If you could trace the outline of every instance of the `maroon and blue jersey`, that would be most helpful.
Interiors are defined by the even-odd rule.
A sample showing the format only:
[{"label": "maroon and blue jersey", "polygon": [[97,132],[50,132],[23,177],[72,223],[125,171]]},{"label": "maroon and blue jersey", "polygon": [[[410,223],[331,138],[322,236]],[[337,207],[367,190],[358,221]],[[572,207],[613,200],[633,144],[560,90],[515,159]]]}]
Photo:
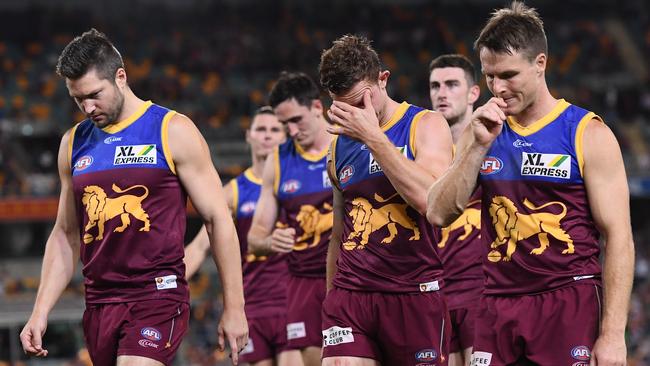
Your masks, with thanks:
[{"label": "maroon and blue jersey", "polygon": [[599,262],[599,233],[593,220],[583,178],[583,158],[582,141],[584,130],[589,121],[600,118],[593,113],[560,100],[551,112],[531,125],[524,127],[511,117],[504,123],[502,132],[493,143],[482,164],[479,179],[482,190],[482,217],[481,234],[483,242],[487,247],[484,253],[484,268],[486,275],[486,294],[500,294],[513,295],[538,293],[566,286],[578,281],[600,282],[601,268]]},{"label": "maroon and blue jersey", "polygon": [[292,276],[303,277],[321,278],[325,277],[325,268],[327,251],[333,223],[332,200],[332,190],[330,181],[326,170],[327,150],[318,155],[310,154],[306,152],[297,144],[292,139],[277,148],[274,153],[275,169],[274,189],[278,200],[280,210],[278,222],[281,226],[294,228],[296,232],[296,241],[293,249],[288,255],[289,272]]},{"label": "maroon and blue jersey", "polygon": [[[442,265],[434,246],[436,242],[433,229],[424,216],[408,205],[395,189],[366,145],[345,136],[339,136],[332,144],[332,162],[335,169],[335,180],[342,193],[344,204],[343,230],[341,238],[341,249],[337,264],[338,270],[333,280],[334,285],[347,290],[395,293],[412,293],[438,290],[442,285],[443,272]],[[416,155],[414,144],[416,127],[420,118],[430,111],[403,102],[382,129],[393,144],[407,159],[414,160]]]},{"label": "maroon and blue jersey", "polygon": [[250,168],[231,182],[233,193],[233,210],[235,221],[235,225],[240,242],[242,258],[244,296],[245,300],[245,311],[248,318],[271,316],[277,314],[286,313],[286,298],[288,274],[286,255],[282,254],[272,254],[268,256],[256,256],[248,251],[247,235],[250,229],[257,202],[261,191],[261,179],[255,176]]},{"label": "maroon and blue jersey", "polygon": [[164,298],[188,302],[188,293],[183,259],[187,196],[176,174],[168,143],[168,124],[175,112],[146,101],[133,115],[124,120],[100,129],[88,119],[80,123],[72,130],[69,149],[74,194],[77,214],[80,219],[81,258],[85,280],[87,303],[125,302]]}]

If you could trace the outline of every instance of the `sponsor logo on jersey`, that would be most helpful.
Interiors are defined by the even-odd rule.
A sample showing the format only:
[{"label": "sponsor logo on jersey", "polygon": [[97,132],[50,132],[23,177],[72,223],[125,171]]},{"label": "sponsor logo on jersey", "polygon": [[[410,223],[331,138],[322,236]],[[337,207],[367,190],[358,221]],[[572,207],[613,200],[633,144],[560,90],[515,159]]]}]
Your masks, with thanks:
[{"label": "sponsor logo on jersey", "polygon": [[176,282],[177,276],[175,275],[166,275],[168,276],[156,277],[155,279],[157,290],[160,290],[177,288],[177,284]]},{"label": "sponsor logo on jersey", "polygon": [[416,360],[419,362],[433,362],[437,357],[437,353],[435,349],[422,349],[424,350],[417,351],[415,355]]},{"label": "sponsor logo on jersey", "polygon": [[562,154],[554,154],[532,153],[522,152],[521,175],[524,176],[539,176],[566,179],[570,179],[571,173],[571,156]]},{"label": "sponsor logo on jersey", "polygon": [[[370,154],[369,152],[369,174],[374,174],[383,171],[379,163],[374,157],[371,152]],[[396,147],[399,152],[404,156],[408,158],[407,150],[407,146],[405,145],[406,146]]]},{"label": "sponsor logo on jersey", "polygon": [[159,345],[149,340],[143,339],[142,339],[138,341],[138,343],[139,345],[146,348],[149,347],[157,349],[159,346]]},{"label": "sponsor logo on jersey", "polygon": [[339,344],[352,343],[354,342],[354,337],[351,327],[343,328],[336,326],[332,327],[322,331],[323,339],[323,347],[339,345]]},{"label": "sponsor logo on jersey", "polygon": [[502,160],[497,157],[491,156],[486,156],[483,161],[481,165],[480,172],[481,175],[489,175],[497,173],[503,169],[503,164]]},{"label": "sponsor logo on jersey", "polygon": [[578,361],[578,362],[573,363],[571,366],[589,366],[589,362]]},{"label": "sponsor logo on jersey", "polygon": [[77,160],[75,164],[74,163],[74,168],[79,171],[85,170],[87,168],[91,165],[94,161],[93,157],[89,155],[85,155]]},{"label": "sponsor logo on jersey", "polygon": [[328,173],[326,170],[323,170],[322,173],[322,183],[324,188],[327,188],[332,187],[331,181],[330,181]]},{"label": "sponsor logo on jersey", "polygon": [[346,165],[341,171],[339,178],[339,181],[343,184],[347,183],[354,174],[354,166],[350,165]]},{"label": "sponsor logo on jersey", "polygon": [[116,146],[114,156],[114,165],[152,164],[157,164],[157,150],[155,144],[150,144],[148,145],[136,145]]},{"label": "sponsor logo on jersey", "polygon": [[122,141],[123,136],[110,136],[104,139],[104,141],[105,144],[112,144],[113,142],[117,142]]},{"label": "sponsor logo on jersey", "polygon": [[248,214],[252,213],[255,209],[256,205],[256,202],[254,201],[246,201],[248,202],[244,202],[241,206],[240,211],[242,214]]},{"label": "sponsor logo on jersey", "polygon": [[146,327],[141,329],[141,335],[145,338],[152,341],[159,341],[163,338],[162,337],[161,333],[156,329],[151,327]]},{"label": "sponsor logo on jersey", "polygon": [[325,164],[324,163],[321,163],[317,164],[310,164],[308,165],[308,169],[313,171],[314,170],[321,169],[325,168]]},{"label": "sponsor logo on jersey", "polygon": [[589,361],[590,359],[590,351],[588,347],[584,346],[575,346],[571,351],[571,356],[575,359],[581,361]]},{"label": "sponsor logo on jersey", "polygon": [[529,143],[523,140],[519,139],[518,139],[514,141],[512,145],[515,147],[519,148],[522,147],[530,147],[534,144],[533,143]]},{"label": "sponsor logo on jersey", "polygon": [[297,180],[293,179],[287,181],[283,183],[281,187],[281,191],[284,193],[292,193],[297,192],[301,187],[301,182]]}]

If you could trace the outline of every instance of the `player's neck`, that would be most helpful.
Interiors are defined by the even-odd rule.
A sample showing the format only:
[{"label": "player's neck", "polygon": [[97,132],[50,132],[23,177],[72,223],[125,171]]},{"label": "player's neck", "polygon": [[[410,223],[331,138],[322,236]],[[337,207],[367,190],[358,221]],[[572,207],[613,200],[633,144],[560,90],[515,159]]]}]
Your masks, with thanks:
[{"label": "player's neck", "polygon": [[384,103],[382,108],[378,111],[377,116],[379,121],[379,125],[382,126],[389,122],[394,113],[396,112],[400,104],[391,98],[386,95],[386,102]]},{"label": "player's neck", "polygon": [[327,132],[327,123],[322,116],[319,121],[321,127],[315,135],[313,142],[310,146],[301,146],[304,151],[308,153],[317,155],[321,153],[328,148],[332,140],[333,136]]},{"label": "player's neck", "polygon": [[450,126],[450,129],[452,137],[453,144],[456,144],[462,135],[463,132],[470,123],[471,121],[471,116],[472,114],[470,109],[465,115],[454,124]]},{"label": "player's neck", "polygon": [[526,127],[536,122],[545,116],[554,109],[558,101],[558,100],[551,95],[547,88],[540,92],[540,96],[535,100],[526,108],[518,114],[513,116],[519,125]]},{"label": "player's neck", "polygon": [[251,171],[254,176],[261,179],[263,172],[266,156],[253,154],[252,159],[252,164],[250,168]]},{"label": "player's neck", "polygon": [[122,121],[126,119],[135,113],[145,102],[145,101],[139,98],[132,92],[130,88],[126,87],[124,94],[124,103],[120,114],[117,121]]}]

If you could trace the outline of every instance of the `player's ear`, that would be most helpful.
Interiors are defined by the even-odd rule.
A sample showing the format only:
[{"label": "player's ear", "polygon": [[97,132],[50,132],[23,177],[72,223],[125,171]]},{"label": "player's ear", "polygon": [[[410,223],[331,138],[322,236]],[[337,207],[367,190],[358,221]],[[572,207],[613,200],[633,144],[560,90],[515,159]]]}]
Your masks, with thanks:
[{"label": "player's ear", "polygon": [[380,88],[381,89],[385,89],[387,84],[388,79],[390,75],[390,71],[386,70],[382,70],[384,71],[380,71],[378,77],[378,84]]},{"label": "player's ear", "polygon": [[545,70],[547,62],[547,58],[546,54],[542,53],[539,53],[535,58],[534,63],[536,67],[538,75],[543,74]]},{"label": "player's ear", "polygon": [[314,108],[322,112],[323,110],[323,105],[320,99],[313,99],[311,103],[311,108]]}]

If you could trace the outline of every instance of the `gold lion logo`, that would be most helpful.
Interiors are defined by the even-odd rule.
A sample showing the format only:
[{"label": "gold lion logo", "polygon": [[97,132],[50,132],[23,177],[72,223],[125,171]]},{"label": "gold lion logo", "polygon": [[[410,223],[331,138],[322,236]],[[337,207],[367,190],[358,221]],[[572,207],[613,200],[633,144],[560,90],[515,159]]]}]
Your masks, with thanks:
[{"label": "gold lion logo", "polygon": [[[332,229],[333,223],[333,217],[332,206],[326,203],[322,207],[328,212],[322,213],[314,205],[302,205],[299,212],[296,217],[296,219],[303,231],[303,234],[297,239],[293,250],[299,251],[314,247],[320,242],[322,233]],[[306,243],[310,239],[312,239],[310,244]]]},{"label": "gold lion logo", "polygon": [[440,242],[436,245],[440,248],[444,248],[451,232],[458,229],[464,229],[464,233],[458,239],[459,241],[463,241],[470,235],[473,230],[480,230],[480,226],[481,214],[479,209],[468,207],[480,202],[476,200],[469,203],[463,214],[456,219],[451,225],[441,229],[442,236]]},{"label": "gold lion logo", "polygon": [[[343,245],[345,250],[364,249],[368,241],[371,234],[385,227],[388,229],[388,235],[380,241],[383,244],[390,244],[394,239],[397,234],[397,223],[405,229],[413,231],[413,235],[407,240],[411,241],[420,239],[420,231],[413,220],[406,213],[407,203],[398,203],[386,204],[378,208],[373,207],[372,205],[366,198],[358,197],[352,201],[353,209],[347,214],[352,218],[354,231],[350,233],[346,241]],[[374,195],[374,199],[379,203],[385,203],[397,195],[397,193],[385,199],[377,194]],[[358,244],[351,240],[360,236],[360,241]]]},{"label": "gold lion logo", "polygon": [[[541,255],[549,246],[549,234],[558,240],[566,243],[567,247],[561,254],[574,254],[573,239],[560,227],[560,221],[565,217],[567,210],[564,203],[557,201],[549,202],[538,207],[533,204],[526,198],[523,203],[528,209],[536,211],[554,205],[562,206],[562,212],[558,214],[547,212],[537,212],[529,214],[521,214],[511,200],[504,196],[496,196],[492,200],[489,211],[497,236],[490,246],[493,250],[488,255],[488,259],[493,262],[501,260],[510,261],[516,249],[517,242],[537,235],[540,246],[531,250],[530,254]],[[508,244],[505,257],[501,258],[501,254],[495,249],[507,242]]]},{"label": "gold lion logo", "polygon": [[[83,237],[84,243],[88,244],[96,240],[102,240],[104,236],[104,230],[105,222],[118,216],[123,224],[112,231],[117,232],[122,232],[131,224],[130,215],[143,222],[144,226],[138,230],[148,232],[150,228],[149,216],[142,207],[141,202],[148,196],[149,192],[146,186],[140,185],[134,185],[124,190],[120,189],[117,185],[113,184],[112,188],[115,193],[124,193],[136,188],[143,188],[145,193],[141,196],[130,195],[126,194],[115,198],[108,198],[105,192],[101,187],[94,185],[85,187],[82,199],[84,205],[89,219],[85,229],[85,233]],[[96,226],[98,227],[98,234],[95,238],[87,231]]]}]

